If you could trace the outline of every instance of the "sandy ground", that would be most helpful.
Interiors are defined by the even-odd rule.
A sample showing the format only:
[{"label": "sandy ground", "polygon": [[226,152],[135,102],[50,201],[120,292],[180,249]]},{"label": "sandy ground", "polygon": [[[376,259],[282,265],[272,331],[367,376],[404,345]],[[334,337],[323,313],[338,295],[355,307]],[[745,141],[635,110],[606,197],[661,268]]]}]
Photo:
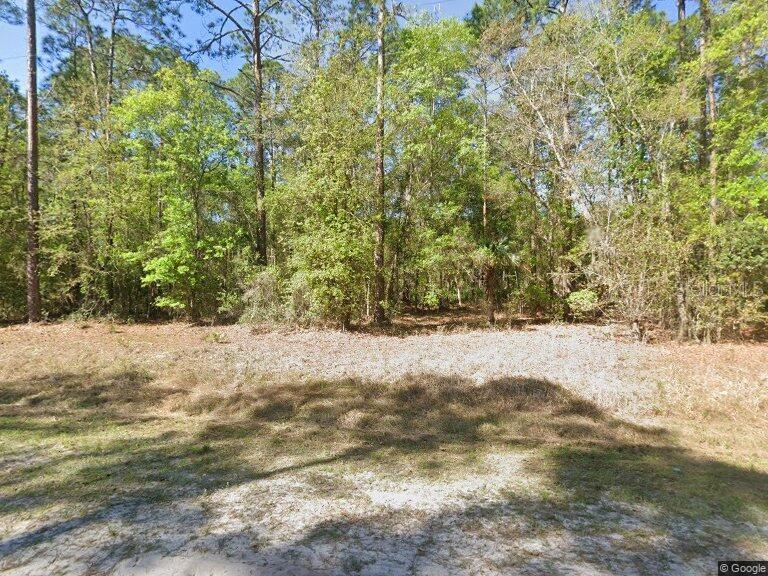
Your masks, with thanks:
[{"label": "sandy ground", "polygon": [[43,371],[66,374],[74,365],[79,368],[128,363],[156,371],[215,372],[226,375],[231,386],[259,374],[304,380],[354,378],[391,382],[406,376],[432,375],[461,377],[479,383],[514,376],[542,378],[556,383],[597,404],[626,416],[653,413],[670,405],[695,411],[698,405],[722,404],[732,410],[734,402],[754,411],[768,410],[768,344],[678,345],[674,343],[649,345],[634,342],[625,328],[618,326],[563,325],[539,325],[507,330],[439,330],[402,336],[319,330],[259,332],[240,325],[212,328],[181,324],[110,326],[96,323],[70,323],[38,328],[18,325],[0,330],[0,379]]},{"label": "sandy ground", "polygon": [[[157,502],[116,497],[71,511],[56,503],[42,515],[17,510],[0,516],[0,574],[234,575],[673,574],[714,574],[717,558],[768,557],[768,526],[765,522],[763,495],[744,493],[738,513],[700,515],[676,511],[663,497],[627,498],[632,481],[588,499],[549,491],[554,467],[541,464],[542,448],[482,450],[475,465],[433,478],[389,471],[385,462],[354,462],[334,458],[304,466],[282,466],[276,471],[208,489],[194,478],[179,484],[174,499]],[[760,345],[688,346],[636,344],[617,327],[546,325],[515,330],[442,332],[402,336],[316,331],[254,333],[246,327],[203,328],[185,325],[121,326],[67,324],[40,328],[12,327],[0,330],[0,387],[22,380],[131,364],[152,372],[169,385],[196,386],[212,373],[221,384],[220,394],[235,394],[257,375],[268,374],[276,381],[357,379],[385,383],[436,377],[460,379],[479,388],[504,379],[533,378],[549,382],[603,410],[604,434],[613,434],[615,429],[717,417],[719,423],[743,411],[759,422],[768,410],[768,347]],[[661,445],[638,467],[660,464],[666,474],[693,474],[727,487],[728,478],[751,473],[749,490],[764,485],[768,495],[768,474],[712,459],[735,448],[726,442],[709,446],[707,455]],[[0,506],[19,504],[10,479],[0,484]],[[569,467],[565,458],[556,473],[569,477],[583,470]],[[14,458],[36,458],[33,447]],[[602,459],[624,473],[634,469]],[[744,439],[747,454],[758,436]],[[620,449],[631,454],[634,445],[625,442]],[[8,454],[3,465],[14,464]]]}]

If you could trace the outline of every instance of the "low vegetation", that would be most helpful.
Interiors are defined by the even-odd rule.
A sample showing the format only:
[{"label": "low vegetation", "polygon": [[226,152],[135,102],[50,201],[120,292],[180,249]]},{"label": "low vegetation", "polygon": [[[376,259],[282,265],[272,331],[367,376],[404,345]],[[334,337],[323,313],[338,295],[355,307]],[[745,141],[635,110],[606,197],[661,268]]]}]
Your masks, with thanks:
[{"label": "low vegetation", "polygon": [[[469,507],[449,522],[468,522],[455,544],[457,558],[475,554],[460,544],[483,534],[483,523],[512,522],[516,509],[538,525],[520,529],[525,538],[544,544],[552,537],[592,567],[607,567],[613,554],[620,567],[634,555],[672,574],[681,567],[701,566],[722,553],[753,555],[766,550],[768,535],[757,529],[768,521],[768,431],[763,417],[767,400],[759,382],[766,355],[763,347],[710,348],[709,355],[750,358],[739,375],[698,362],[687,347],[658,348],[641,374],[632,373],[634,344],[617,344],[627,356],[626,377],[652,379],[648,402],[637,402],[633,415],[574,382],[522,376],[491,377],[481,382],[460,373],[414,372],[401,376],[324,378],[304,372],[252,372],[241,364],[255,351],[246,344],[253,336],[241,328],[139,327],[82,324],[33,330],[6,329],[2,335],[4,369],[0,377],[0,475],[3,569],[18,575],[57,550],[53,566],[76,573],[80,561],[103,570],[156,553],[173,558],[173,550],[151,543],[152,526],[193,506],[199,513],[183,531],[196,554],[212,553],[206,538],[221,515],[244,515],[253,544],[238,544],[232,554],[276,554],[299,569],[302,546],[264,515],[262,490],[275,490],[287,521],[301,525],[305,545],[316,548],[331,539],[340,546],[364,546],[350,531],[366,524],[375,543],[386,537],[379,516],[411,514],[397,502],[372,510],[369,498],[395,497],[361,493],[376,488],[386,495],[403,488],[416,507],[430,507],[433,498],[423,490],[459,490]],[[308,333],[306,348],[301,334],[272,335],[276,349],[290,347],[287,356],[324,358],[330,363],[345,351],[329,349]],[[428,336],[338,335],[372,350],[383,339],[427,354],[430,345],[417,343]],[[320,497],[325,504],[313,517],[303,517],[298,501]],[[678,353],[677,372],[653,373],[653,365]],[[722,403],[739,386],[753,396],[741,405]],[[450,342],[485,333],[448,332],[441,337]],[[535,337],[505,331],[485,334],[496,339]],[[429,514],[447,514],[457,503],[436,504]],[[41,357],[45,346],[61,353],[35,364],[28,360]],[[113,531],[109,547],[99,531],[106,525]],[[593,345],[587,330],[578,336],[584,346]],[[683,406],[680,397],[698,397],[698,403]],[[661,383],[664,379],[678,394],[668,396]],[[685,532],[697,526],[695,543]],[[434,528],[447,539],[449,527]],[[654,541],[664,537],[663,555]],[[516,566],[529,565],[515,553]],[[696,391],[710,389],[709,400]]]}]

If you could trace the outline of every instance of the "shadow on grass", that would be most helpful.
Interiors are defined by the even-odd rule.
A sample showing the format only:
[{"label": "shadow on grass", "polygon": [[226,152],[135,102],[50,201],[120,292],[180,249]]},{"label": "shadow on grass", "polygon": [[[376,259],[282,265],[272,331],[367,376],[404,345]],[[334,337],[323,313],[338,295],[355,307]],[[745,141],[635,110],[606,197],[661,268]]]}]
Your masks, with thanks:
[{"label": "shadow on grass", "polygon": [[[678,558],[697,553],[693,543],[673,523],[702,522],[721,517],[737,525],[760,521],[768,511],[768,475],[705,458],[679,446],[668,431],[621,421],[555,383],[529,378],[507,378],[478,385],[463,379],[421,374],[391,384],[350,379],[331,382],[257,383],[234,390],[214,381],[192,394],[186,387],[162,385],[146,374],[129,369],[105,375],[59,374],[36,380],[4,382],[0,394],[0,519],[55,507],[68,511],[34,528],[0,541],[0,558],[49,544],[71,531],[116,517],[140,533],[169,503],[189,501],[216,489],[341,463],[394,480],[421,475],[436,481],[473,474],[488,451],[524,453],[525,473],[538,480],[541,493],[520,495],[512,482],[502,501],[442,511],[422,523],[408,537],[413,543],[484,517],[497,519],[542,516],[541,530],[568,534],[569,550],[593,555],[593,536],[585,537],[576,528],[579,506],[624,510],[621,523],[633,518],[642,524],[649,509],[653,514],[652,526],[667,536],[667,550]],[[329,531],[342,537],[354,528],[330,516],[293,546],[314,546],[326,541]],[[369,522],[370,539],[381,545],[382,553],[400,541],[377,522]],[[721,550],[738,552],[743,533],[733,530],[718,536]],[[190,533],[206,523],[204,514],[191,520]],[[592,517],[590,529],[609,530],[601,521]],[[342,563],[334,566],[345,573],[354,573],[354,565]],[[156,515],[136,513],[150,506]],[[276,548],[270,554],[288,554],[288,549]],[[414,560],[422,551],[413,549]]]}]

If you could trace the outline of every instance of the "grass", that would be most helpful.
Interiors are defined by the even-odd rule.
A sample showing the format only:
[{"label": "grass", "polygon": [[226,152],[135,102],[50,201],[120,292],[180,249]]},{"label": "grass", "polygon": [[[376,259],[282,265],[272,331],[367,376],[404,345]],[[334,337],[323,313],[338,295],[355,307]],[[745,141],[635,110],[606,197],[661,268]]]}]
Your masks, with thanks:
[{"label": "grass", "polygon": [[540,380],[512,378],[478,386],[464,380],[423,375],[388,385],[359,381],[285,383],[256,381],[234,393],[210,382],[202,394],[160,386],[152,376],[136,368],[96,375],[72,373],[6,383],[0,401],[0,456],[6,464],[0,473],[1,513],[12,513],[59,504],[92,506],[106,498],[162,500],[175,497],[181,489],[195,492],[276,474],[284,470],[342,463],[375,468],[380,475],[423,475],[433,478],[458,474],[482,465],[482,455],[494,451],[524,451],[533,455],[529,471],[547,480],[549,493],[570,501],[594,501],[607,494],[621,501],[651,503],[675,514],[747,516],[754,510],[768,512],[764,453],[752,455],[752,469],[717,460],[682,445],[668,429],[641,426],[617,419],[554,384]]},{"label": "grass", "polygon": [[[172,363],[160,373],[121,360],[113,366],[89,362],[60,371],[46,365],[0,383],[0,523],[10,525],[23,519],[61,523],[70,518],[87,518],[111,509],[191,498],[203,502],[205,495],[216,489],[302,471],[308,484],[321,493],[354,491],[344,476],[364,471],[395,482],[439,482],[486,473],[488,455],[514,455],[522,459],[521,480],[505,492],[506,501],[554,514],[574,506],[640,506],[666,518],[680,517],[703,521],[721,517],[740,522],[765,523],[768,518],[768,458],[761,428],[740,429],[731,422],[659,420],[650,425],[623,420],[550,381],[527,378],[504,378],[479,385],[463,378],[418,374],[390,383],[346,379],[333,381],[288,381],[279,378],[252,377],[233,387],[227,376]],[[332,523],[322,528],[330,534],[337,530]],[[600,532],[600,522],[589,528]]]}]

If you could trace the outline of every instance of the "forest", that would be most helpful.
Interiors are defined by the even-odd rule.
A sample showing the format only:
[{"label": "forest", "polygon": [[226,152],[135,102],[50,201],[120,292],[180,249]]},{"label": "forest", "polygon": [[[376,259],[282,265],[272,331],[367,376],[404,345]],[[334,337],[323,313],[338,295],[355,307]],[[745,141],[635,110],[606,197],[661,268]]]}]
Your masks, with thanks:
[{"label": "forest", "polygon": [[[422,7],[367,0],[172,0],[31,0],[24,5],[2,0],[0,14],[8,24],[44,26],[40,54],[31,56],[32,92],[0,72],[0,320],[8,323],[46,319],[104,317],[136,321],[175,319],[350,326],[386,324],[405,310],[480,306],[491,325],[500,312],[567,321],[616,320],[630,323],[640,339],[648,329],[661,328],[680,338],[707,341],[760,332],[768,318],[768,15],[763,0],[677,0],[675,18],[646,0],[482,0],[464,19],[439,18]],[[181,32],[182,18],[199,18],[206,30],[194,39]],[[210,62],[236,62],[237,73],[224,78]]]}]

